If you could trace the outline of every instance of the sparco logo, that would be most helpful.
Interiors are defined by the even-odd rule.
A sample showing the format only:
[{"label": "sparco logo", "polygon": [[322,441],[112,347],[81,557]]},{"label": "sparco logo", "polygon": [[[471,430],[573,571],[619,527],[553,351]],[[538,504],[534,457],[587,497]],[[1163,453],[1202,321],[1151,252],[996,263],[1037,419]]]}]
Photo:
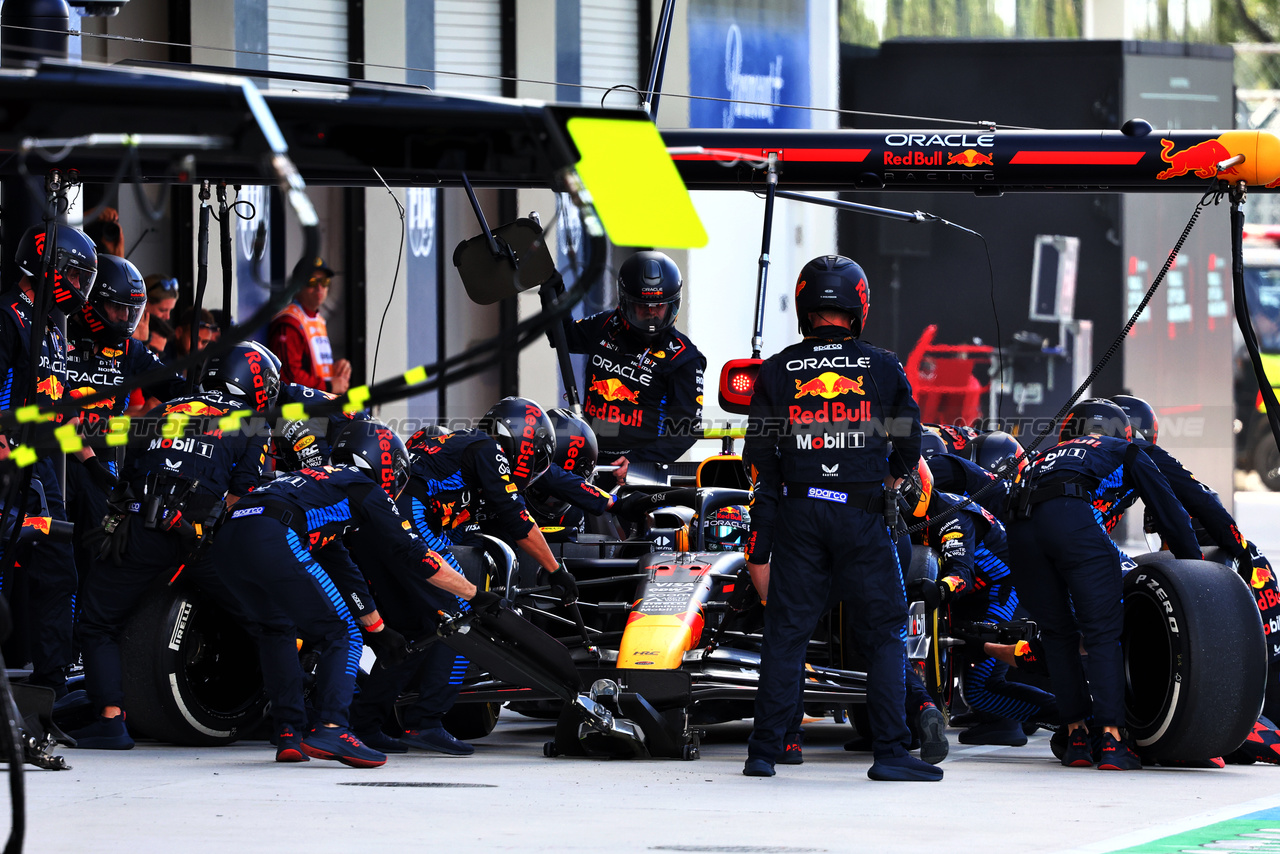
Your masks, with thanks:
[{"label": "sparco logo", "polygon": [[936,147],[967,148],[975,146],[990,148],[994,146],[994,134],[986,134],[971,136],[964,133],[958,133],[942,135],[936,134],[912,133],[892,133],[885,136],[885,145],[893,147],[902,147],[906,146],[921,147]]}]

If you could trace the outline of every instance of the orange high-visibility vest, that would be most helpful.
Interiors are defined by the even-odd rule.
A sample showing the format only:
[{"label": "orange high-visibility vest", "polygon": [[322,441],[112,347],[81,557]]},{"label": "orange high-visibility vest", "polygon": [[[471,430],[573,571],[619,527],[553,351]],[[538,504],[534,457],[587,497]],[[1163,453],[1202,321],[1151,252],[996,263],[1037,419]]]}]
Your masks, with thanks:
[{"label": "orange high-visibility vest", "polygon": [[302,332],[309,346],[315,373],[327,383],[331,381],[333,369],[333,357],[326,323],[322,315],[318,313],[313,317],[309,316],[298,303],[292,302],[277,315],[276,319],[285,318],[293,322]]}]

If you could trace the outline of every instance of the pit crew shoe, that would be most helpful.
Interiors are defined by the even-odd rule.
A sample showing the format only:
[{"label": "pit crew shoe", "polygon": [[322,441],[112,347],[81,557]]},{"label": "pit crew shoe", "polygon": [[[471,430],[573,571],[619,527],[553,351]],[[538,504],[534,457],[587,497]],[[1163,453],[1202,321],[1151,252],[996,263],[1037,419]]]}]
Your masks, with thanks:
[{"label": "pit crew shoe", "polygon": [[1099,770],[1117,770],[1121,771],[1138,770],[1142,768],[1141,760],[1125,742],[1116,739],[1110,733],[1104,732],[1102,739],[1102,749],[1101,758],[1097,766]]},{"label": "pit crew shoe", "polygon": [[94,722],[69,734],[74,739],[76,748],[110,750],[129,750],[136,744],[127,731],[124,714],[113,718],[98,717]]},{"label": "pit crew shoe", "polygon": [[1068,737],[1067,744],[1060,761],[1063,766],[1070,767],[1093,767],[1094,761],[1089,736],[1084,728],[1077,728]]},{"label": "pit crew shoe", "polygon": [[309,761],[309,756],[303,752],[302,739],[300,735],[290,727],[285,726],[278,733],[276,739],[277,747],[275,761],[282,763],[299,763]]},{"label": "pit crew shoe", "polygon": [[313,758],[337,761],[350,767],[359,768],[369,768],[383,766],[386,762],[386,755],[366,746],[346,727],[331,727],[317,726],[308,732],[302,741],[301,748],[304,753]]},{"label": "pit crew shoe", "polygon": [[917,721],[920,732],[920,759],[931,765],[936,765],[945,759],[949,751],[949,744],[946,734],[946,719],[942,712],[934,705],[927,705],[920,711]]},{"label": "pit crew shoe", "polygon": [[972,745],[998,745],[1018,747],[1027,745],[1028,739],[1021,722],[1010,719],[998,719],[977,724],[960,733],[959,740],[961,744]]},{"label": "pit crew shoe", "polygon": [[399,740],[404,746],[449,755],[462,756],[474,754],[474,747],[470,744],[455,738],[441,726],[423,729],[406,729]]},{"label": "pit crew shoe", "polygon": [[408,754],[409,747],[398,739],[388,735],[379,729],[357,734],[358,738],[368,747],[386,754]]},{"label": "pit crew shoe", "polygon": [[908,754],[903,756],[895,756],[875,759],[868,771],[868,776],[871,780],[880,781],[915,782],[934,782],[942,780],[944,774],[943,770],[917,757]]},{"label": "pit crew shoe", "polygon": [[747,758],[742,772],[744,776],[757,777],[771,777],[775,776],[774,765],[766,760],[758,758]]},{"label": "pit crew shoe", "polygon": [[1251,732],[1237,750],[1226,759],[1234,764],[1250,764],[1257,762],[1280,764],[1280,732],[1266,725],[1269,721],[1260,721],[1256,721]]},{"label": "pit crew shoe", "polygon": [[778,764],[789,765],[798,765],[803,764],[803,760],[802,741],[803,737],[801,733],[787,733],[784,739],[783,754],[778,760]]}]

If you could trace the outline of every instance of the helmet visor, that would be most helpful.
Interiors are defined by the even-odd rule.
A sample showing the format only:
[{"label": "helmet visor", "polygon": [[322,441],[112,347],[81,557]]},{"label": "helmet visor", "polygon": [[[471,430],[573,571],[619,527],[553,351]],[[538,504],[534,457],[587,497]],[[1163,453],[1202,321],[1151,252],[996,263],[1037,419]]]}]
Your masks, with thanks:
[{"label": "helmet visor", "polygon": [[95,308],[106,322],[108,326],[115,331],[127,336],[132,334],[136,329],[145,308],[145,304],[122,303],[112,300],[102,300]]},{"label": "helmet visor", "polygon": [[92,266],[79,256],[59,250],[57,254],[55,268],[63,285],[75,291],[79,296],[81,300],[86,300],[91,292],[97,274],[96,266]]},{"label": "helmet visor", "polygon": [[654,302],[637,300],[624,292],[619,297],[619,305],[625,321],[634,329],[642,333],[655,334],[671,327],[675,322],[680,303],[680,295],[662,301]]}]

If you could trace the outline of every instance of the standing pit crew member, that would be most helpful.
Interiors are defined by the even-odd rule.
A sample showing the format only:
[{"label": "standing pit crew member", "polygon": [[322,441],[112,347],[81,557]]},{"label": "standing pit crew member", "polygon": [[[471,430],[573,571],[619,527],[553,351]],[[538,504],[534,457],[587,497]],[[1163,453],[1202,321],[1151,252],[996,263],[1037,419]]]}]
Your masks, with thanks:
[{"label": "standing pit crew member", "polygon": [[806,263],[798,278],[794,300],[803,340],[762,363],[750,406],[746,459],[757,470],[747,562],[755,587],[767,599],[760,680],[744,775],[772,777],[799,694],[806,647],[821,613],[837,598],[848,603],[857,644],[868,659],[867,697],[875,761],[867,774],[874,780],[937,781],[944,772],[908,753],[910,735],[905,716],[905,650],[901,640],[908,608],[893,540],[885,519],[885,481],[908,475],[920,457],[920,415],[901,365],[894,355],[859,341],[870,305],[866,275],[856,263],[842,256],[823,256]]},{"label": "standing pit crew member", "polygon": [[326,323],[320,309],[327,297],[334,272],[320,259],[305,258],[298,262],[298,268],[309,271],[308,282],[298,293],[294,300],[273,319],[268,331],[269,348],[283,361],[282,378],[285,383],[296,383],[323,391],[343,394],[350,388],[351,366],[347,359],[334,360]]},{"label": "standing pit crew member", "polygon": [[587,359],[584,410],[599,441],[601,457],[617,467],[612,480],[624,484],[629,464],[640,462],[673,463],[695,443],[701,424],[703,380],[707,360],[688,337],[674,328],[681,301],[682,277],[676,264],[662,252],[640,251],[620,266],[618,280],[619,308],[564,324],[569,351],[584,354]]},{"label": "standing pit crew member", "polygon": [[[30,403],[46,409],[63,401],[67,380],[67,342],[60,329],[60,315],[75,314],[91,295],[97,272],[97,255],[91,240],[82,231],[67,225],[52,225],[55,237],[51,266],[54,276],[53,309],[47,318],[35,318],[35,304],[44,267],[45,225],[28,228],[19,243],[15,260],[23,275],[17,284],[0,294],[0,410],[15,409]],[[71,544],[46,539],[19,553],[23,579],[28,584],[32,670],[31,683],[53,688],[59,698],[66,693],[65,678],[73,656],[73,605],[78,583]],[[67,520],[62,491],[52,456],[42,456],[34,465],[31,478],[42,486],[52,519]],[[42,330],[33,398],[28,398],[31,334],[36,327]],[[26,513],[40,512],[39,492],[32,487],[23,498]],[[10,456],[9,437],[0,436],[0,461]],[[93,463],[95,475],[105,484],[111,481],[108,471]],[[13,597],[16,579],[2,579],[5,596]],[[88,447],[75,455],[82,460],[94,456]]]},{"label": "standing pit crew member", "polygon": [[[261,625],[263,636],[282,639],[261,648],[281,651],[279,655],[263,657],[264,674],[273,702],[278,762],[301,762],[311,757],[335,760],[352,767],[376,767],[385,763],[385,754],[364,744],[349,728],[349,712],[363,644],[348,634],[352,613],[364,628],[364,640],[383,661],[403,657],[404,637],[387,627],[368,596],[368,588],[343,545],[341,536],[358,527],[376,544],[377,558],[388,571],[421,580],[481,607],[495,607],[498,597],[477,589],[415,535],[394,504],[409,479],[409,456],[402,441],[387,426],[375,421],[354,422],[336,437],[329,467],[290,473],[263,485],[234,509],[215,543],[212,555],[251,618]],[[303,638],[315,642],[320,655],[316,683],[317,725],[308,728],[303,698],[303,676],[292,642],[295,626]]]},{"label": "standing pit crew member", "polygon": [[[481,505],[488,529],[532,556],[547,573],[551,588],[566,602],[577,598],[575,577],[558,563],[524,503],[522,491],[547,470],[556,445],[551,423],[536,402],[513,396],[496,403],[480,421],[480,429],[440,434],[435,429],[421,430],[407,442],[411,459],[409,484],[396,504],[422,540],[459,572],[449,545],[479,545]],[[397,752],[409,747],[452,755],[470,755],[475,748],[451,735],[443,726],[443,716],[454,705],[468,662],[443,644],[436,644],[415,660],[397,666],[375,668],[352,708],[353,727],[360,736]],[[391,578],[380,572],[367,534],[361,531],[348,541],[357,562],[369,575],[393,622],[410,634],[435,630],[434,616],[439,612],[466,611],[466,604],[403,577]],[[380,738],[392,716],[392,705],[407,684],[417,686],[418,700],[404,711],[402,734],[395,740]]]},{"label": "standing pit crew member", "polygon": [[[1069,738],[1061,763],[1070,767],[1091,767],[1094,763],[1087,720],[1102,731],[1099,770],[1139,770],[1142,763],[1119,733],[1125,719],[1124,703],[1125,681],[1120,642],[1123,624],[1121,555],[1095,506],[1111,489],[1134,489],[1155,516],[1157,526],[1177,558],[1198,559],[1202,557],[1188,518],[1162,474],[1143,450],[1131,442],[1131,425],[1123,410],[1107,399],[1090,399],[1076,404],[1063,419],[1058,444],[1039,455],[1023,473],[1024,486],[1015,497],[1015,510],[1007,532],[1015,585],[1040,630],[1054,692]],[[1090,659],[1087,677],[1080,657],[1081,644]]]},{"label": "standing pit crew member", "polygon": [[[142,275],[128,260],[111,255],[100,255],[97,281],[86,305],[68,318],[67,395],[73,400],[89,397],[122,385],[127,379],[163,367],[159,359],[145,344],[131,336],[145,311],[146,299]],[[82,585],[90,564],[90,555],[96,553],[96,533],[107,511],[107,496],[123,461],[123,454],[109,452],[77,462],[68,461],[66,473],[69,516],[82,534],[76,545],[76,562]],[[105,436],[111,417],[125,414],[130,405],[129,395],[116,395],[90,403],[80,412],[81,432],[87,436]],[[145,412],[182,393],[184,382],[173,373],[168,378],[155,381],[142,392]],[[105,477],[100,468],[105,465],[112,477]]]},{"label": "standing pit crew member", "polygon": [[125,722],[119,637],[128,616],[157,578],[183,565],[183,573],[234,616],[242,613],[218,570],[206,559],[191,560],[202,536],[215,525],[224,510],[258,485],[266,450],[265,443],[240,431],[223,431],[218,419],[236,410],[270,408],[279,382],[271,364],[255,346],[241,344],[207,364],[201,392],[169,401],[147,414],[158,421],[179,417],[184,428],[181,436],[158,435],[129,460],[122,479],[128,486],[123,513],[115,520],[105,553],[97,561],[85,587],[78,629],[85,663],[86,689],[100,718],[74,733],[79,748],[126,749],[134,746]]}]

